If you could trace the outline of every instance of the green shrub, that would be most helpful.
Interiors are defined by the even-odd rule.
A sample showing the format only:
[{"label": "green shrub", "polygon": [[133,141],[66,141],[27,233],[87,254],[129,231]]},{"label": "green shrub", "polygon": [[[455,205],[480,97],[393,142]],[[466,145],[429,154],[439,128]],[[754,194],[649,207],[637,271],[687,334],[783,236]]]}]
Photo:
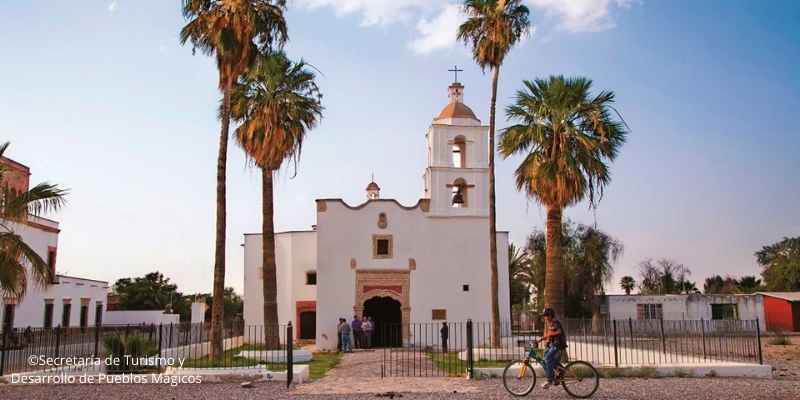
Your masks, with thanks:
[{"label": "green shrub", "polygon": [[681,368],[677,368],[673,370],[673,376],[680,378],[686,378],[691,376],[691,374],[688,370]]},{"label": "green shrub", "polygon": [[107,336],[103,339],[107,354],[114,362],[107,363],[106,368],[107,372],[111,374],[134,373],[142,373],[151,372],[159,367],[151,366],[140,366],[139,360],[144,359],[158,354],[158,348],[153,343],[143,336],[135,335],[122,336],[116,333],[115,335]]},{"label": "green shrub", "polygon": [[768,340],[768,344],[773,345],[779,346],[783,346],[790,345],[791,343],[790,339],[782,333],[778,332],[777,332]]}]

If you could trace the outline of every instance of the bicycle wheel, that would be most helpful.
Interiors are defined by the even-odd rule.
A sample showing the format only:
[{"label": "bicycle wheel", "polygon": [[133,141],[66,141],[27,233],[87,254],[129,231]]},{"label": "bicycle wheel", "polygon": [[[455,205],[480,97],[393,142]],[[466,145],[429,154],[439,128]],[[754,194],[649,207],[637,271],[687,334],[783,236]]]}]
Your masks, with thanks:
[{"label": "bicycle wheel", "polygon": [[527,360],[517,360],[509,363],[505,368],[503,372],[503,384],[506,390],[511,394],[515,396],[525,396],[531,392],[535,386],[536,380],[536,374],[533,368]]},{"label": "bicycle wheel", "polygon": [[577,398],[587,398],[593,395],[599,386],[599,375],[595,368],[589,363],[582,361],[575,361],[567,364],[562,368],[560,379],[564,390],[571,396]]}]

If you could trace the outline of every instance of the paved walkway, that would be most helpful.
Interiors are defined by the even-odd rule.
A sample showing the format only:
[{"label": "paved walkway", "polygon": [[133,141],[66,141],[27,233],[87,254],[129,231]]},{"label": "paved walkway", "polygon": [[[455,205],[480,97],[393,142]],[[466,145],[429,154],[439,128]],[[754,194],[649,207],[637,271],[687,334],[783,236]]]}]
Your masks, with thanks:
[{"label": "paved walkway", "polygon": [[338,366],[321,379],[307,384],[298,385],[294,391],[297,394],[347,394],[370,393],[402,392],[407,393],[474,393],[479,390],[475,383],[464,378],[428,377],[417,378],[409,377],[391,377],[381,378],[381,369],[383,361],[383,350],[373,350],[345,354]]}]

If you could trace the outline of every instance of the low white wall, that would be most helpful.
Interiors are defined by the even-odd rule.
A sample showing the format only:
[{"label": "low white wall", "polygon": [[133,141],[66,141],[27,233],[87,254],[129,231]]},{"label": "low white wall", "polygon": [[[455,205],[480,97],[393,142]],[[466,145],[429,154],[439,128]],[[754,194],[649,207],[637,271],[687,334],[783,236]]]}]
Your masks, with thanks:
[{"label": "low white wall", "polygon": [[179,314],[165,314],[163,310],[137,310],[135,311],[106,311],[104,321],[104,325],[121,325],[160,324],[175,324],[179,323]]}]

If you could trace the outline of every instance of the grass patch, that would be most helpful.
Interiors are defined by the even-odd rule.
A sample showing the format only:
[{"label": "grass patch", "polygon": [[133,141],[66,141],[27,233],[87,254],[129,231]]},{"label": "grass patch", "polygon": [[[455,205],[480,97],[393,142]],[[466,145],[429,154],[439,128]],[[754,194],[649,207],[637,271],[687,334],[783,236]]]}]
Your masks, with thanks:
[{"label": "grass patch", "polygon": [[337,352],[319,352],[313,354],[312,362],[309,365],[309,377],[312,382],[325,376],[328,371],[336,367],[339,363],[341,359],[341,354]]},{"label": "grass patch", "polygon": [[[425,355],[434,363],[438,370],[450,376],[462,376],[466,373],[467,365],[467,361],[459,359],[459,352],[450,352],[446,353],[436,352],[429,352]],[[474,368],[503,368],[507,365],[509,361],[474,360]]]},{"label": "grass patch", "polygon": [[183,366],[186,368],[226,368],[249,367],[254,367],[260,365],[266,366],[270,371],[277,372],[285,371],[286,367],[285,363],[265,363],[265,362],[237,356],[240,351],[256,351],[267,350],[263,345],[247,344],[225,351],[216,361],[208,356],[186,360]]},{"label": "grass patch", "polygon": [[652,367],[626,368],[615,368],[602,368],[598,369],[598,373],[604,378],[658,378],[656,368]]},{"label": "grass patch", "polygon": [[675,377],[682,378],[686,378],[691,376],[690,372],[688,370],[681,368],[677,368],[673,370],[673,376]]}]

